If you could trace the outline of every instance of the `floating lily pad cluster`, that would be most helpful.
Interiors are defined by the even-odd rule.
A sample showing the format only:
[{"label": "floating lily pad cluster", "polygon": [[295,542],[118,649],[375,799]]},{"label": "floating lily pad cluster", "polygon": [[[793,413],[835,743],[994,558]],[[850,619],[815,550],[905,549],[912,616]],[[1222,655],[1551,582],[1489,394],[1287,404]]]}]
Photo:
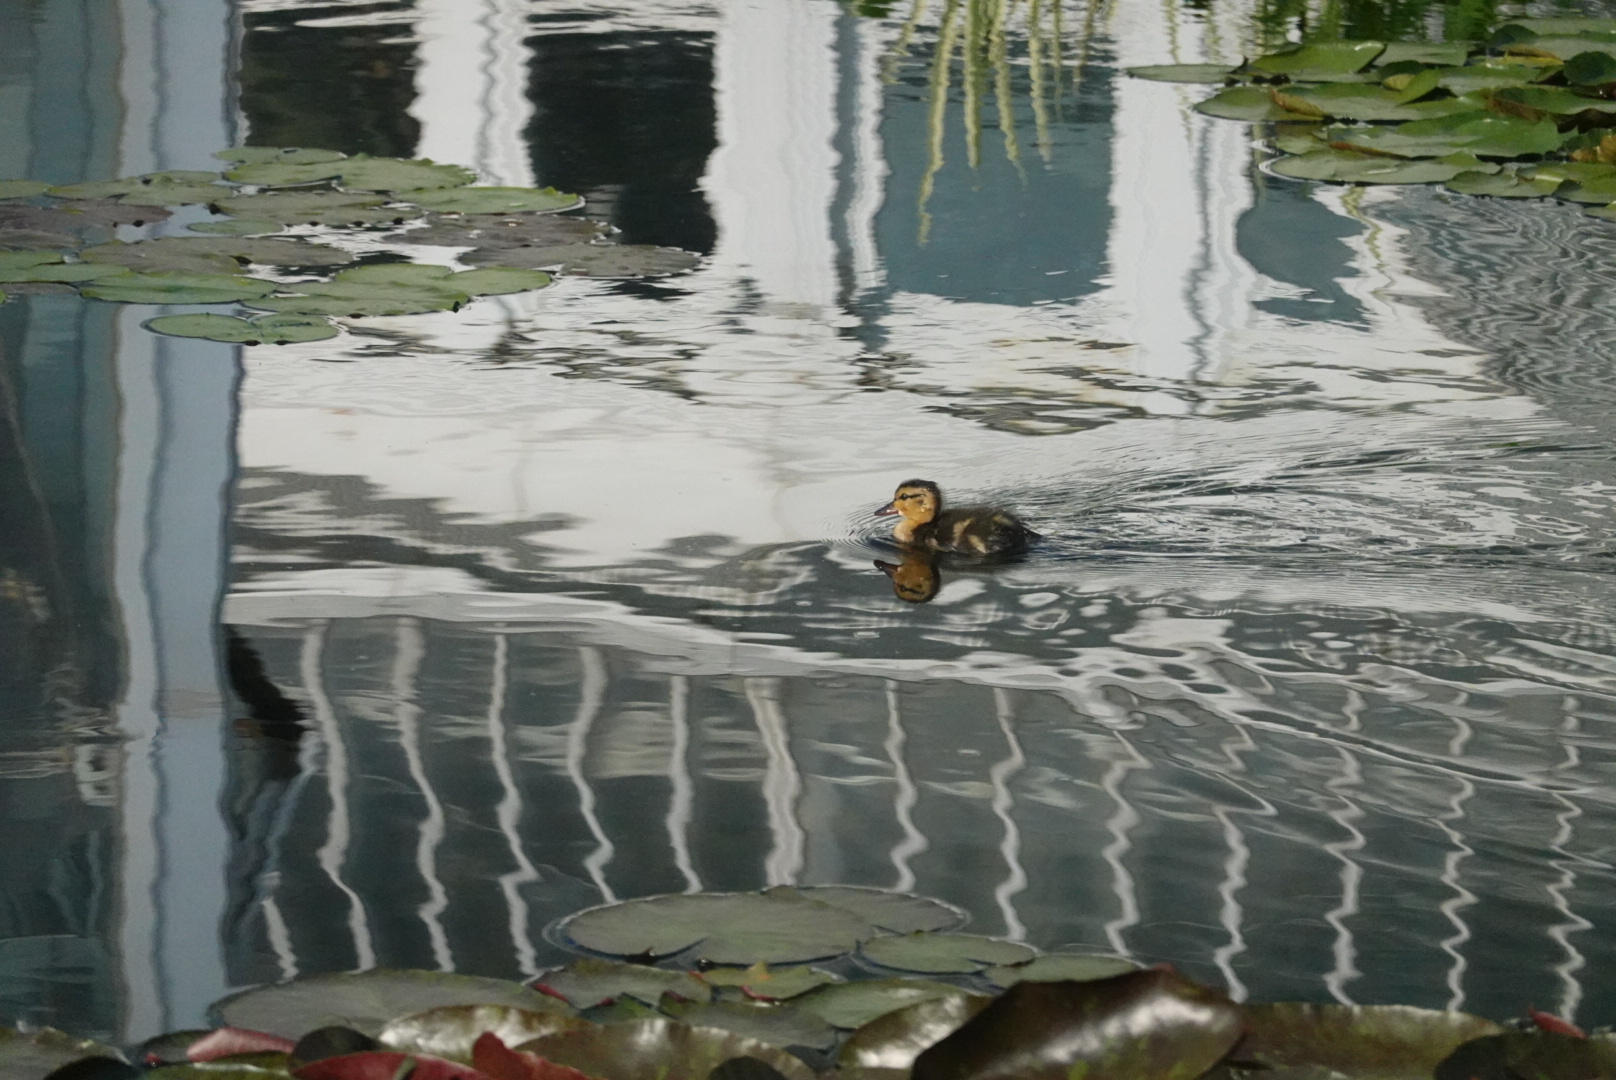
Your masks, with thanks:
[{"label": "floating lily pad cluster", "polygon": [[[636,962],[592,956],[542,974],[531,984],[454,974],[386,969],[312,976],[235,993],[212,1006],[215,1029],[167,1033],[126,1052],[49,1029],[0,1029],[0,1076],[8,1080],[821,1080],[1064,1080],[1103,1077],[1107,1080],[1356,1080],[1616,1076],[1616,1039],[1586,1035],[1561,1019],[1532,1011],[1527,1026],[1511,1028],[1465,1013],[1394,1006],[1240,1004],[1161,965],[1147,970],[1115,957],[1042,954],[1021,943],[950,932],[961,919],[956,908],[920,897],[856,888],[780,889],[762,893],[665,896],[589,909],[563,921],[551,935],[574,946],[635,954]],[[846,975],[799,962],[837,955]],[[763,955],[791,958],[771,965]]]},{"label": "floating lily pad cluster", "polygon": [[1589,205],[1591,214],[1616,221],[1616,19],[1546,18],[1519,20],[1501,28],[1486,44],[1338,40],[1294,45],[1234,67],[1204,64],[1134,67],[1129,74],[1143,79],[1224,85],[1194,108],[1214,117],[1274,124],[1272,145],[1281,154],[1269,165],[1274,173],[1299,179],[1359,184],[1443,184],[1461,194],[1522,198],[1554,197]]},{"label": "floating lily pad cluster", "polygon": [[[477,297],[525,292],[550,285],[552,272],[618,278],[659,276],[689,270],[698,259],[677,249],[615,243],[606,223],[563,213],[583,207],[581,198],[552,189],[477,186],[474,174],[461,166],[313,149],[249,147],[223,151],[215,156],[232,166],[223,172],[177,171],[51,187],[34,181],[0,181],[0,294],[72,290],[92,299],[141,304],[232,304],[267,313],[244,318],[218,313],[165,315],[146,323],[159,333],[246,344],[321,340],[339,332],[332,319],[456,310]],[[171,207],[206,206],[212,219],[189,225],[190,235],[119,239],[118,226],[147,226],[171,217]],[[443,254],[471,269],[407,261],[386,244],[463,249]]]}]

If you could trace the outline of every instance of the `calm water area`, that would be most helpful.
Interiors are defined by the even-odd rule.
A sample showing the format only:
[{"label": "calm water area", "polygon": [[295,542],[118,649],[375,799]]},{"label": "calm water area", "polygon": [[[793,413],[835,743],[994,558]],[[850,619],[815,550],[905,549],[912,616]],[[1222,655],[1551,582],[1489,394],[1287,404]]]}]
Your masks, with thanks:
[{"label": "calm water area", "polygon": [[[69,181],[214,165],[211,152],[241,142],[435,158],[476,168],[482,181],[575,190],[628,241],[700,252],[694,272],[645,282],[576,278],[450,313],[360,320],[329,342],[249,348],[156,336],[140,326],[158,310],[42,293],[0,305],[0,1016],[122,1041],[191,1025],[228,989],[304,974],[391,965],[521,978],[565,958],[542,928],[583,905],[661,892],[840,882],[912,890],[963,905],[976,932],[1163,962],[1250,999],[1417,1004],[1509,1017],[1532,1005],[1597,1025],[1616,1016],[1616,227],[1567,204],[1303,184],[1268,175],[1252,129],[1187,111],[1206,89],[1125,78],[1123,66],[1240,58],[1275,29],[1248,0],[1023,2],[974,62],[935,63],[955,0],[850,7],[819,0],[0,0],[0,176]],[[943,568],[934,600],[905,604],[875,560],[898,561],[873,512],[910,475],[1017,509],[1044,537],[1023,561]],[[1403,4],[1417,28],[1442,34],[1444,8]],[[1606,11],[1529,5],[1492,14]]]}]

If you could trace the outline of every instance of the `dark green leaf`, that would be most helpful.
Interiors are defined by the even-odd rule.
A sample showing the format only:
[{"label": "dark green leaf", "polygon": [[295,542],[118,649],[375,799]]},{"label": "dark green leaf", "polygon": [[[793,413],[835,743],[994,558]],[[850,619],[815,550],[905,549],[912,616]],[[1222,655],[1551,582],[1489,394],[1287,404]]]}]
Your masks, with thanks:
[{"label": "dark green leaf", "polygon": [[47,1074],[43,1080],[140,1080],[143,1074],[141,1070],[119,1058],[99,1055],[79,1059],[58,1067]]},{"label": "dark green leaf", "polygon": [[1211,64],[1173,64],[1135,67],[1127,69],[1127,74],[1133,77],[1156,81],[1197,84],[1221,84],[1237,70],[1227,65]]},{"label": "dark green leaf", "polygon": [[91,1040],[78,1039],[53,1028],[40,1028],[25,1033],[12,1028],[0,1028],[0,1080],[35,1080],[68,1063],[91,1057],[121,1058],[116,1050]]},{"label": "dark green leaf", "polygon": [[1299,81],[1333,75],[1359,72],[1384,51],[1385,43],[1375,41],[1355,41],[1339,40],[1300,46],[1259,57],[1248,64],[1251,70],[1266,74],[1282,74]]},{"label": "dark green leaf", "polygon": [[1616,83],[1616,57],[1605,51],[1585,51],[1575,55],[1566,61],[1562,70],[1568,82],[1575,86],[1598,86]]},{"label": "dark green leaf", "polygon": [[549,1036],[523,1044],[515,1049],[536,1054],[551,1062],[575,1068],[591,1076],[622,1080],[705,1080],[714,1068],[737,1057],[753,1057],[783,1074],[789,1080],[816,1080],[815,1074],[793,1055],[761,1042],[716,1029],[691,1027],[669,1020],[646,1020],[602,1026],[593,1030]]},{"label": "dark green leaf", "polygon": [[1271,1069],[1311,1067],[1360,1080],[1400,1080],[1408,1076],[1424,1077],[1462,1042],[1502,1030],[1494,1023],[1468,1014],[1395,1006],[1350,1006],[1283,1003],[1250,1005],[1246,1009],[1247,1033],[1230,1056]]},{"label": "dark green leaf", "polygon": [[288,1058],[300,1064],[342,1056],[373,1051],[381,1048],[378,1040],[353,1028],[340,1025],[333,1025],[316,1029],[303,1035],[294,1045]]},{"label": "dark green leaf", "polygon": [[1581,96],[1565,88],[1534,85],[1530,86],[1497,88],[1491,96],[1494,101],[1514,104],[1554,115],[1573,115],[1586,110],[1616,114],[1616,101]]},{"label": "dark green leaf", "polygon": [[1091,982],[1023,982],[1006,991],[961,1028],[919,1055],[914,1064],[912,1080],[984,1080],[991,1077],[1015,1077],[1019,1080],[1066,1080],[1074,1076],[1102,1076],[1109,1080],[1192,1080],[1205,1072],[1233,1046],[1243,1030],[1242,1010],[1221,993],[1194,983],[1166,970],[1152,969]]},{"label": "dark green leaf", "polygon": [[1252,122],[1258,122],[1311,119],[1310,115],[1293,111],[1278,104],[1268,87],[1236,86],[1224,89],[1196,104],[1195,110],[1214,117]]},{"label": "dark green leaf", "polygon": [[1537,66],[1497,63],[1478,63],[1467,66],[1444,69],[1440,72],[1439,85],[1457,95],[1469,94],[1484,89],[1508,86],[1522,86],[1537,83],[1552,74],[1555,69]]},{"label": "dark green leaf", "polygon": [[910,979],[888,979],[884,980],[864,980],[825,986],[794,999],[793,1004],[800,1008],[814,1013],[839,1028],[851,1029],[860,1027],[877,1017],[922,1001],[965,996],[966,992],[955,986],[930,980]]},{"label": "dark green leaf", "polygon": [[668,992],[694,1000],[705,1000],[711,995],[708,985],[695,974],[595,958],[584,958],[564,967],[545,972],[535,983],[564,998],[575,1007],[585,1008],[626,995],[634,997],[653,1006]]},{"label": "dark green leaf", "polygon": [[538,1012],[554,1012],[565,1008],[562,1003],[519,984],[503,980],[454,974],[377,968],[366,972],[319,975],[238,992],[216,1002],[211,1010],[229,1025],[296,1038],[317,1027],[338,1023],[374,1035],[392,1019],[444,1005],[503,1004]]},{"label": "dark green leaf", "polygon": [[843,1067],[911,1069],[918,1055],[954,1032],[989,1005],[993,999],[985,995],[961,994],[923,1001],[884,1014],[862,1025],[845,1041],[838,1054],[838,1064]]}]

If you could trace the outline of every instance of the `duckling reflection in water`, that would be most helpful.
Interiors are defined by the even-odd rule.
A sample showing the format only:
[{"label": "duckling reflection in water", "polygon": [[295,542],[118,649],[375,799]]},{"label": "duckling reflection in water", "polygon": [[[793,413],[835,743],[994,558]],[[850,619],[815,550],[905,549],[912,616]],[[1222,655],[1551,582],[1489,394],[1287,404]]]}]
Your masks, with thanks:
[{"label": "duckling reflection in water", "polygon": [[941,586],[941,575],[933,559],[928,555],[917,552],[908,552],[899,565],[875,559],[875,565],[890,579],[894,595],[901,600],[914,604],[927,603],[935,597]]},{"label": "duckling reflection in water", "polygon": [[945,509],[939,486],[929,480],[911,479],[899,485],[891,502],[875,512],[879,515],[898,515],[900,519],[893,529],[892,537],[901,546],[936,552],[972,556],[1003,556],[1020,554],[1037,535],[1009,511],[992,507]]}]

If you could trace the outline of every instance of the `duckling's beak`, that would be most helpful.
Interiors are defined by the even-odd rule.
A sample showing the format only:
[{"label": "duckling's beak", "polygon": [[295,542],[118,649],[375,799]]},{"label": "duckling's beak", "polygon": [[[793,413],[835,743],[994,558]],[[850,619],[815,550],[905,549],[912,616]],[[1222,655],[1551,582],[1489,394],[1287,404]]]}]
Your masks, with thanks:
[{"label": "duckling's beak", "polygon": [[877,516],[890,516],[898,513],[894,500],[874,511]]}]

